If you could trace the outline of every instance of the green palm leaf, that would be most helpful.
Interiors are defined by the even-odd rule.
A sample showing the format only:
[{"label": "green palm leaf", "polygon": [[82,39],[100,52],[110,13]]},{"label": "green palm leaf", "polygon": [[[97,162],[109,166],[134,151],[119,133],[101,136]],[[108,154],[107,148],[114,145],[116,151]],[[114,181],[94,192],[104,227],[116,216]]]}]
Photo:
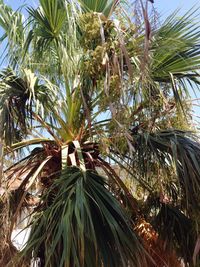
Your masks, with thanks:
[{"label": "green palm leaf", "polygon": [[199,44],[200,33],[199,28],[195,21],[197,15],[193,9],[181,17],[177,17],[177,12],[174,12],[155,33],[152,43],[152,60],[151,71],[153,76],[155,80],[162,81],[170,82],[170,78],[169,73],[172,73],[175,77],[180,78],[186,78],[191,79],[196,75],[198,78],[198,73],[194,72],[199,69],[200,64],[199,49],[200,49]]},{"label": "green palm leaf", "polygon": [[[50,87],[50,83],[47,83],[47,80],[43,78],[39,79],[29,70],[23,70],[21,75],[14,74],[16,73],[10,69],[8,69],[3,71],[0,75],[0,100],[1,122],[0,136],[6,141],[6,144],[11,145],[11,139],[13,143],[21,141],[23,137],[26,137],[32,125],[33,113],[39,113],[43,115],[48,114],[47,110],[52,109],[53,102],[55,101],[56,87]],[[47,92],[51,90],[51,95]]]},{"label": "green palm leaf", "polygon": [[194,137],[189,133],[181,131],[168,130],[170,131],[158,132],[154,134],[146,134],[138,136],[138,154],[141,160],[139,161],[144,163],[142,165],[144,170],[148,171],[147,164],[147,163],[152,161],[154,157],[154,161],[158,161],[160,165],[158,166],[161,168],[168,169],[171,165],[171,167],[175,166],[176,174],[178,178],[178,185],[180,185],[183,194],[186,197],[182,199],[182,203],[189,213],[193,210],[199,210],[199,201],[200,179],[200,169],[199,165],[200,159],[200,147],[199,143],[195,141]]},{"label": "green palm leaf", "polygon": [[38,36],[51,39],[57,38],[62,28],[66,18],[66,14],[63,3],[64,2],[60,1],[50,0],[50,1],[40,0],[41,8],[37,9],[29,8],[28,10],[30,14],[35,20],[38,26],[37,31]]},{"label": "green palm leaf", "polygon": [[79,0],[83,8],[86,12],[95,12],[102,13],[107,17],[111,14],[114,8],[120,1],[118,0],[94,0],[96,1],[90,0]]},{"label": "green palm leaf", "polygon": [[130,266],[145,266],[145,252],[138,238],[133,231],[128,218],[122,208],[111,193],[106,188],[105,180],[97,174],[90,171],[83,173],[77,168],[69,168],[64,171],[59,179],[55,181],[53,185],[43,197],[44,202],[49,203],[45,210],[38,212],[33,219],[31,235],[22,254],[28,256],[33,254],[35,258],[39,257],[44,266],[78,266],[102,266],[107,267],[122,266],[127,267],[130,263]]},{"label": "green palm leaf", "polygon": [[153,225],[160,235],[160,238],[166,242],[166,250],[168,246],[168,248],[172,250],[175,248],[179,255],[184,258],[185,262],[189,263],[192,267],[193,261],[193,254],[197,237],[195,233],[194,224],[191,219],[187,218],[184,214],[178,207],[174,207],[170,205],[161,204],[159,214],[155,217]]},{"label": "green palm leaf", "polygon": [[13,66],[16,66],[17,62],[21,61],[21,60],[20,56],[22,51],[21,52],[24,43],[25,37],[25,33],[23,25],[23,17],[22,13],[18,10],[13,12],[12,8],[4,4],[5,3],[1,0],[0,3],[0,26],[3,30],[3,34],[0,38],[0,42],[7,41],[6,44],[5,48],[2,52],[0,57],[4,62],[5,58],[8,58],[10,62]]},{"label": "green palm leaf", "polygon": [[[147,251],[152,251],[155,238],[160,234],[161,241],[158,245],[167,242],[167,246],[175,248],[188,266],[192,266],[192,252],[187,254],[188,249],[193,248],[195,256],[198,252],[199,241],[194,244],[199,229],[200,187],[200,149],[199,140],[190,133],[173,130],[160,131],[169,127],[190,129],[189,123],[185,123],[180,103],[190,121],[189,84],[194,90],[199,89],[199,68],[200,64],[199,49],[200,34],[197,23],[192,19],[198,14],[190,10],[185,16],[177,17],[177,11],[162,24],[154,23],[148,13],[150,7],[136,4],[136,11],[133,18],[124,6],[119,5],[125,1],[109,0],[68,0],[40,0],[38,9],[28,8],[27,20],[23,20],[23,13],[19,10],[15,12],[0,0],[0,25],[3,30],[3,35],[0,40],[6,43],[5,53],[0,53],[11,66],[0,74],[0,139],[1,151],[0,160],[4,159],[10,167],[5,170],[1,186],[11,192],[10,182],[21,181],[14,199],[17,204],[7,208],[9,212],[9,222],[11,231],[19,216],[19,212],[26,204],[25,198],[34,191],[37,201],[32,204],[31,234],[21,256],[27,260],[39,258],[42,266],[82,267],[141,267],[146,266],[146,253],[133,229],[135,226],[144,241],[145,246],[150,245]],[[19,151],[29,149],[34,147],[29,156],[22,157]],[[197,227],[187,235],[183,222],[189,227]],[[155,222],[156,232],[148,222]],[[5,233],[5,240],[10,241],[10,234]],[[102,172],[107,175],[105,179],[98,175]],[[158,202],[149,204],[151,197]],[[153,255],[158,252],[162,254],[162,249],[157,249]],[[72,164],[81,168],[71,168]],[[5,203],[9,203],[4,193]],[[178,262],[176,253],[174,262]],[[121,175],[117,172],[123,170]]]}]

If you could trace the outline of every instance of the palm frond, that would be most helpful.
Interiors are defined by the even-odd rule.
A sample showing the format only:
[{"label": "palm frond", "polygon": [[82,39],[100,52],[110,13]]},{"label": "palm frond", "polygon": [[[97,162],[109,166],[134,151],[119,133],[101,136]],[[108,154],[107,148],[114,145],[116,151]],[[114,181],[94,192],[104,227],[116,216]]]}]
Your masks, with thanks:
[{"label": "palm frond", "polygon": [[135,266],[145,266],[145,253],[138,239],[132,229],[128,219],[122,208],[110,192],[106,188],[105,180],[97,174],[90,171],[83,173],[77,168],[67,168],[58,180],[56,180],[43,198],[49,204],[43,212],[42,210],[35,215],[32,226],[32,231],[29,239],[22,253],[26,256],[34,254],[34,258],[39,257],[42,263],[46,266],[103,266],[107,267],[116,266],[128,266],[129,264]]},{"label": "palm frond", "polygon": [[170,15],[159,29],[153,33],[151,48],[151,57],[150,70],[152,79],[157,82],[171,84],[174,96],[178,101],[185,95],[189,95],[187,82],[194,84],[199,88],[199,75],[200,59],[199,55],[200,49],[199,43],[200,35],[198,17],[198,11],[193,8],[184,15],[180,17],[177,11]]},{"label": "palm frond", "polygon": [[[21,79],[17,77],[10,71],[5,71],[1,76],[1,109],[2,114],[1,118],[3,126],[1,130],[1,137],[5,137],[9,144],[11,139],[20,140],[20,135],[27,134],[26,118],[29,113],[29,109],[24,105],[28,101],[29,97],[27,90],[26,83]],[[19,128],[21,131],[20,133]]]},{"label": "palm frond", "polygon": [[24,21],[24,17],[20,11],[21,10],[13,11],[12,8],[7,5],[5,5],[3,1],[0,1],[0,25],[3,30],[3,34],[0,39],[1,42],[6,41],[7,41],[4,51],[2,51],[1,55],[2,63],[7,58],[14,69],[21,60],[21,55],[22,49],[25,39],[24,29],[23,25]]},{"label": "palm frond", "polygon": [[119,4],[120,1],[118,0],[108,0],[110,1],[104,0],[97,0],[93,1],[89,0],[79,0],[79,3],[80,1],[82,7],[85,11],[86,12],[95,12],[102,13],[107,17],[112,14],[112,12],[116,5]]},{"label": "palm frond", "polygon": [[155,228],[159,234],[160,239],[166,244],[166,248],[171,250],[175,249],[180,257],[184,259],[185,263],[189,263],[192,267],[193,263],[193,254],[197,237],[195,232],[194,225],[193,221],[185,216],[183,212],[182,213],[178,207],[174,207],[170,205],[165,204],[161,204],[161,206],[158,215],[154,218],[153,224]]},{"label": "palm frond", "polygon": [[35,20],[38,26],[37,30],[38,38],[39,36],[44,38],[44,40],[58,38],[59,35],[64,23],[66,18],[66,14],[64,8],[63,2],[62,1],[58,1],[52,0],[48,1],[40,0],[40,2],[41,8],[37,9],[29,8],[28,10],[30,14]]},{"label": "palm frond", "polygon": [[[199,68],[199,41],[200,35],[197,18],[197,9],[196,11],[192,9],[183,16],[179,18],[177,12],[174,12],[163,24],[154,35],[152,43],[152,66],[151,66],[154,79],[159,81],[159,76],[162,77],[160,81],[166,81],[170,82],[169,72],[178,77],[187,77],[187,73],[189,78],[191,74],[198,75],[195,71]],[[165,53],[161,50],[164,49]],[[173,46],[171,45],[173,42]]]},{"label": "palm frond", "polygon": [[[2,72],[0,76],[0,90],[1,94],[0,99],[1,121],[2,128],[0,134],[1,138],[5,139],[6,144],[11,145],[11,139],[13,143],[14,142],[21,141],[23,137],[27,136],[32,125],[33,117],[33,113],[40,113],[44,117],[47,111],[51,109],[55,100],[55,96],[56,92],[55,87],[51,89],[46,79],[42,80],[41,78],[40,80],[29,70],[25,69],[21,75],[16,75],[12,70],[8,69]],[[49,91],[51,90],[51,95],[47,91],[47,87]]]},{"label": "palm frond", "polygon": [[156,162],[156,160],[159,164],[159,168],[169,169],[170,168],[175,168],[175,171],[178,178],[177,184],[181,189],[180,193],[184,195],[184,199],[181,194],[179,197],[182,198],[182,205],[188,210],[189,214],[191,210],[198,210],[199,206],[199,200],[200,180],[200,170],[199,166],[200,156],[200,148],[199,144],[192,134],[188,132],[169,130],[170,131],[160,132],[155,133],[139,135],[137,141],[139,155],[141,164],[143,161],[143,170],[148,171],[147,167],[147,163]]},{"label": "palm frond", "polygon": [[29,20],[26,26],[27,31],[25,43],[24,56],[27,55],[31,56],[30,64],[34,70],[36,69],[55,83],[62,85],[64,84],[66,89],[72,85],[71,77],[74,81],[81,52],[79,45],[78,47],[77,34],[77,26],[76,21],[80,11],[76,4],[72,1],[68,2],[63,0],[57,1],[53,0],[49,1],[41,0],[40,5],[37,9],[32,8],[28,8],[29,16],[30,14]]},{"label": "palm frond", "polygon": [[[4,199],[8,202],[7,195],[13,196],[7,211],[11,215],[6,218],[7,232],[1,234],[9,244],[10,235],[21,209],[29,204],[27,198],[33,191],[38,200],[31,209],[31,235],[21,254],[24,261],[39,258],[41,266],[90,267],[125,267],[164,266],[179,266],[180,256],[188,266],[192,266],[192,252],[187,252],[188,248],[194,250],[194,258],[198,252],[199,241],[196,242],[199,227],[200,189],[200,150],[199,139],[189,132],[174,130],[160,131],[169,128],[191,129],[184,122],[184,114],[190,120],[190,110],[188,85],[199,88],[199,68],[200,64],[199,49],[200,32],[196,23],[193,19],[197,14],[191,10],[182,17],[177,17],[176,11],[160,26],[148,13],[153,7],[140,5],[133,18],[120,4],[125,1],[111,0],[107,1],[89,0],[70,1],[58,0],[40,0],[38,8],[28,8],[27,21],[19,10],[15,12],[0,1],[0,25],[3,30],[3,35],[1,39],[6,45],[4,56],[11,66],[0,73],[0,140],[3,147],[3,155],[9,162],[9,168],[4,167],[4,174],[1,184]],[[192,229],[187,233],[184,224]],[[24,158],[19,153],[26,150]],[[151,254],[155,262],[149,257],[147,250]],[[105,178],[101,177],[100,173],[105,174]]]}]

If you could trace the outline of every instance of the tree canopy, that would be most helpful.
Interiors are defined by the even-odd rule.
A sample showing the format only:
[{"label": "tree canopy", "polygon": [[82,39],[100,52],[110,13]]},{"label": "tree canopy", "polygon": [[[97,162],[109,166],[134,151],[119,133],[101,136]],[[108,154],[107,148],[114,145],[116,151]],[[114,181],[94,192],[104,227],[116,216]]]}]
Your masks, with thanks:
[{"label": "tree canopy", "polygon": [[[5,44],[5,49],[1,53],[1,59],[5,67],[0,71],[0,132],[1,182],[0,213],[1,220],[0,237],[0,266],[30,266],[31,259],[40,261],[40,266],[57,267],[157,267],[179,267],[184,262],[185,266],[194,267],[199,265],[200,187],[200,149],[199,136],[192,119],[191,90],[197,95],[200,84],[199,76],[200,58],[200,34],[198,16],[198,9],[193,8],[182,16],[176,11],[163,22],[159,17],[151,1],[136,0],[133,5],[121,0],[40,0],[38,8],[26,7],[27,15],[20,8],[16,11],[0,0],[0,26],[3,31],[0,41]],[[11,243],[11,234],[20,219],[20,215],[24,208],[29,210],[29,222],[27,226],[31,228],[31,233],[27,242],[20,252]]]}]

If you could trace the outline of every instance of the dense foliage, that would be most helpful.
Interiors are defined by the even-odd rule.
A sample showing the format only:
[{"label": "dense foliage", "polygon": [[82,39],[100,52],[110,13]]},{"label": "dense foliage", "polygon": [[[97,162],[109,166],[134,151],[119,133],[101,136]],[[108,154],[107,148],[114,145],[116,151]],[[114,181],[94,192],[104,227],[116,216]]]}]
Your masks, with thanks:
[{"label": "dense foliage", "polygon": [[[199,232],[200,220],[200,144],[191,116],[190,91],[198,92],[200,83],[199,77],[200,55],[200,35],[197,10],[192,9],[181,17],[177,10],[162,23],[151,1],[136,0],[134,5],[115,0],[40,0],[38,8],[29,7],[15,11],[0,0],[0,23],[3,33],[0,40],[6,48],[0,55],[4,66],[0,73],[0,152],[2,168],[1,172],[0,227],[0,266],[30,266],[31,259],[40,261],[40,266],[57,267],[141,267],[173,267],[185,265],[191,267],[198,266],[200,246]],[[20,252],[11,243],[11,233],[18,223],[23,209],[29,209],[29,222],[27,226],[31,228],[30,238]]]}]

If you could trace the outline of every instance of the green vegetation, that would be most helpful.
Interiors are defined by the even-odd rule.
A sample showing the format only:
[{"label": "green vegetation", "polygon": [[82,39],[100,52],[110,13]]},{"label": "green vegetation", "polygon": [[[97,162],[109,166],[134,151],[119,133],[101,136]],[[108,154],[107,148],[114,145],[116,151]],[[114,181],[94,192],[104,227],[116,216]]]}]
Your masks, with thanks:
[{"label": "green vegetation", "polygon": [[[0,0],[0,24],[3,34],[0,40],[6,46],[1,55],[5,68],[0,71],[0,154],[3,167],[1,180],[0,217],[1,221],[0,236],[0,266],[30,266],[31,259],[39,259],[41,266],[50,267],[179,267],[183,261],[188,267],[199,266],[200,188],[200,143],[191,118],[190,89],[196,93],[199,89],[200,43],[200,33],[197,18],[197,10],[192,9],[182,16],[175,12],[162,23],[158,20],[151,1],[136,1],[133,16],[130,15],[130,8],[125,1],[79,0],[40,0],[38,9],[28,7],[25,19],[22,10],[14,11]],[[17,251],[11,241],[11,234],[17,223],[24,208],[29,208],[29,226],[32,232],[22,251]]]}]

